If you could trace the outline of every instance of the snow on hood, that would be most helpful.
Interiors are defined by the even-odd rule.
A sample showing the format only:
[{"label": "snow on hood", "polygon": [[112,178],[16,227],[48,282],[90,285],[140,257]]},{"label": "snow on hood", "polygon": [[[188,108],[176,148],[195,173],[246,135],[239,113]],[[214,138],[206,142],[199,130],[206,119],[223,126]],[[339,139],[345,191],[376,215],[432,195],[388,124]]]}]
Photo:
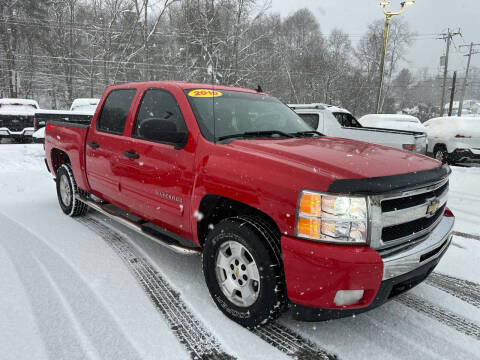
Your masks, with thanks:
[{"label": "snow on hood", "polygon": [[400,130],[420,132],[425,133],[426,129],[419,119],[415,117],[410,115],[398,114],[369,114],[362,117],[358,120],[362,126],[368,127],[389,129],[394,130]]},{"label": "snow on hood", "polygon": [[41,139],[45,138],[45,127],[43,127],[34,132],[32,136],[35,138],[40,139]]},{"label": "snow on hood", "polygon": [[0,101],[0,115],[15,115],[32,116],[35,114],[35,110],[39,109],[39,106],[36,100],[22,99],[6,98],[2,98]]}]

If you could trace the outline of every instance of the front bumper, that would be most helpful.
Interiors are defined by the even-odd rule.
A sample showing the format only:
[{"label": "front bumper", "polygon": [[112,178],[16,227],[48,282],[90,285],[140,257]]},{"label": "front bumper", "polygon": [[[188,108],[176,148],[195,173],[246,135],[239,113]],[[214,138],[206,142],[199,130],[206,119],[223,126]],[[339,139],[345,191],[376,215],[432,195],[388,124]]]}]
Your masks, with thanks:
[{"label": "front bumper", "polygon": [[34,132],[34,128],[32,127],[25,128],[21,131],[11,131],[10,129],[3,127],[4,128],[0,128],[0,138],[21,138],[32,137],[32,136]]},{"label": "front bumper", "polygon": [[[282,237],[282,248],[287,289],[287,294],[294,307],[293,316],[299,320],[310,321],[317,321],[348,316],[366,311],[381,305],[393,297],[410,289],[424,280],[434,269],[450,245],[454,221],[454,217],[444,216],[440,223],[425,241],[402,252],[388,257],[382,258],[377,251],[366,246],[355,246],[335,245],[311,242],[285,236]],[[364,296],[357,304],[346,306],[337,306],[333,301],[338,290],[364,290]]]}]

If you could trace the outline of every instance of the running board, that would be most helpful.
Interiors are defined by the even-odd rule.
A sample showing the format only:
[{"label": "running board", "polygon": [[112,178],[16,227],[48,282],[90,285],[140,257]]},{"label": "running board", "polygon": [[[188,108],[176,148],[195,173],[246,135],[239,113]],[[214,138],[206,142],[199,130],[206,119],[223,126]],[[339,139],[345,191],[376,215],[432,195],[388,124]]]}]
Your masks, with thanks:
[{"label": "running board", "polygon": [[185,255],[191,255],[198,254],[202,251],[198,248],[188,247],[180,244],[175,240],[165,235],[156,236],[148,233],[143,230],[142,223],[138,223],[117,214],[115,214],[110,211],[104,206],[91,200],[85,198],[78,194],[75,194],[76,199],[84,203],[91,208],[112,219],[129,228],[160,245],[164,246],[177,253]]}]

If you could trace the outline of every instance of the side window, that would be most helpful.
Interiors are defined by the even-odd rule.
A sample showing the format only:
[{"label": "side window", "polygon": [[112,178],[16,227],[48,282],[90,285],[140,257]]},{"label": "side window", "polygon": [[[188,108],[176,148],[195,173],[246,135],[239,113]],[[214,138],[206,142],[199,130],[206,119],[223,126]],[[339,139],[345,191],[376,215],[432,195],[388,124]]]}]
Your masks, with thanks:
[{"label": "side window", "polygon": [[118,90],[113,90],[108,96],[104,104],[100,115],[97,121],[97,130],[104,132],[121,135],[123,132],[128,114],[134,97],[136,93],[136,89],[122,89]]},{"label": "side window", "polygon": [[143,98],[138,112],[134,130],[132,136],[141,139],[158,142],[172,144],[181,144],[186,140],[187,134],[187,130],[186,125],[177,102],[172,94],[164,90],[158,89],[147,90]]},{"label": "side window", "polygon": [[315,130],[319,129],[318,128],[319,122],[319,115],[317,114],[298,114],[307,124]]}]

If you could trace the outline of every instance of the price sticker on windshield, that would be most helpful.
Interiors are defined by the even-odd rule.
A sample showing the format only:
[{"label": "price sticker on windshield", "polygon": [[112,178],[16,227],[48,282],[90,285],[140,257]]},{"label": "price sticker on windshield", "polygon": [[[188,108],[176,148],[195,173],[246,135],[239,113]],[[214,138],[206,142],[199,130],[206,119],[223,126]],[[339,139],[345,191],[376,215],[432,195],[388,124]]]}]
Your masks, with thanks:
[{"label": "price sticker on windshield", "polygon": [[208,89],[197,89],[190,91],[188,94],[188,96],[193,97],[206,98],[210,98],[223,96],[223,93],[216,91]]}]

